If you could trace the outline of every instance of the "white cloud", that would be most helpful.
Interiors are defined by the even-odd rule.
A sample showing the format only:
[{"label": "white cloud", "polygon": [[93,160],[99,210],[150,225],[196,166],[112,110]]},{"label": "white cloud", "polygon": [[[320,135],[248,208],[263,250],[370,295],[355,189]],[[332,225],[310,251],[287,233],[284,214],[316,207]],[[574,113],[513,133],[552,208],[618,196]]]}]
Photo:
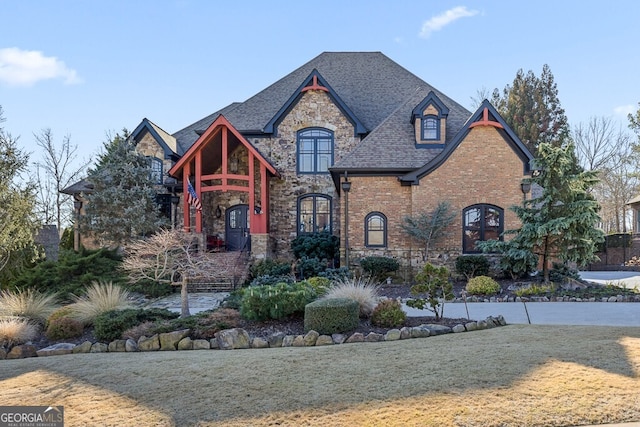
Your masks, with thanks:
[{"label": "white cloud", "polygon": [[55,57],[45,57],[41,51],[33,51],[23,50],[13,47],[13,48],[0,48],[0,82],[15,86],[31,86],[40,81],[52,79],[63,79],[65,84],[72,84],[81,83],[81,79],[77,75],[76,71],[67,67],[64,62]]},{"label": "white cloud", "polygon": [[626,119],[628,115],[628,114],[632,114],[636,112],[636,108],[634,105],[628,104],[630,105],[624,105],[615,107],[614,110],[614,114],[617,116],[621,116]]},{"label": "white cloud", "polygon": [[419,36],[422,38],[428,38],[432,33],[440,30],[447,25],[463,17],[471,17],[480,13],[476,10],[470,10],[465,6],[458,6],[431,18],[423,23]]}]

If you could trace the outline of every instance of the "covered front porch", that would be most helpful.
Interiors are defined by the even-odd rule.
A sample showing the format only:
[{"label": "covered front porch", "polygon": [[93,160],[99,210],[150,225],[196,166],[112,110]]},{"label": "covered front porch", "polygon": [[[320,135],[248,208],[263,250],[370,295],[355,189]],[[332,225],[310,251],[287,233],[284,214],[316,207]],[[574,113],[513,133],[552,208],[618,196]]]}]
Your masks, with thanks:
[{"label": "covered front porch", "polygon": [[[181,182],[183,196],[180,200],[179,206],[185,231],[194,233],[200,241],[200,248],[216,251],[248,251],[254,259],[266,258],[268,251],[269,203],[269,178],[278,175],[275,169],[230,123],[224,116],[220,115],[200,136],[179,161],[170,169],[169,174]],[[190,197],[190,185],[195,193],[195,197]]]}]

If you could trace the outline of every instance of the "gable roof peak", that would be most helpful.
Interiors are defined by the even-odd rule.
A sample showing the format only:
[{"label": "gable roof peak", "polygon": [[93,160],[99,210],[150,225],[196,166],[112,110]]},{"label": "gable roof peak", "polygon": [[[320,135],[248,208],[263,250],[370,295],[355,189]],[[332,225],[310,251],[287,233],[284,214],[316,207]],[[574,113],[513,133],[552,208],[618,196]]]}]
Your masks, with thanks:
[{"label": "gable roof peak", "polygon": [[264,133],[273,134],[277,133],[277,126],[298,102],[305,92],[312,90],[319,90],[325,92],[353,125],[355,135],[367,133],[367,129],[365,127],[354,113],[329,84],[316,68],[313,68],[309,75],[303,81],[271,119],[262,130]]}]

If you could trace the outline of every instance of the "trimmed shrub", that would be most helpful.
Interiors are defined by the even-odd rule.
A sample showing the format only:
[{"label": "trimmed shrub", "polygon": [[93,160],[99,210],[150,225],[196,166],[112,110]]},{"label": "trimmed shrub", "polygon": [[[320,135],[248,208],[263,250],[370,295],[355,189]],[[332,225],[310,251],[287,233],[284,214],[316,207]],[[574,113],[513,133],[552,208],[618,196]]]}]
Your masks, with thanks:
[{"label": "trimmed shrub", "polygon": [[4,318],[0,318],[0,347],[4,347],[10,350],[13,346],[22,344],[32,340],[37,337],[39,330],[39,325],[28,319],[23,317],[6,317]]},{"label": "trimmed shrub", "polygon": [[559,263],[554,262],[550,271],[549,272],[549,277],[550,281],[557,283],[562,283],[569,279],[577,280],[581,280],[580,276],[578,271],[572,268],[565,264]]},{"label": "trimmed shrub", "polygon": [[370,256],[361,259],[360,264],[363,270],[368,273],[371,277],[377,281],[382,281],[391,273],[397,271],[400,267],[399,262],[393,258],[381,256]]},{"label": "trimmed shrub", "polygon": [[0,291],[0,316],[10,316],[25,317],[39,323],[44,324],[46,320],[54,311],[58,309],[56,294],[44,294],[36,290],[30,289],[21,291],[14,292],[6,291]]},{"label": "trimmed shrub", "polygon": [[315,276],[317,277],[312,277],[306,280],[306,283],[315,291],[317,296],[320,297],[324,296],[327,292],[331,285],[331,280],[325,277],[321,277]]},{"label": "trimmed shrub", "polygon": [[58,317],[51,320],[49,320],[47,328],[45,332],[46,337],[51,340],[59,340],[73,338],[83,335],[84,327],[83,323],[75,319],[68,317]]},{"label": "trimmed shrub", "polygon": [[329,268],[322,271],[318,273],[318,277],[323,277],[328,279],[331,281],[337,281],[342,280],[349,279],[353,277],[351,272],[348,268],[344,267],[338,268]]},{"label": "trimmed shrub", "polygon": [[295,270],[298,278],[302,280],[309,277],[319,276],[328,269],[328,264],[327,260],[322,260],[317,257],[308,257],[304,256],[298,260],[295,265]]},{"label": "trimmed shrub", "polygon": [[336,281],[323,298],[346,298],[351,299],[357,302],[359,306],[360,317],[369,317],[378,302],[378,288],[369,279],[359,278]]},{"label": "trimmed shrub", "polygon": [[272,286],[281,283],[286,283],[291,284],[295,282],[295,278],[290,275],[279,276],[263,275],[257,277],[251,281],[250,286],[263,286],[268,285]]},{"label": "trimmed shrub", "polygon": [[284,261],[278,261],[271,259],[265,259],[259,261],[250,268],[251,277],[255,278],[266,275],[273,276],[285,276],[291,274],[291,263]]},{"label": "trimmed shrub", "polygon": [[281,319],[298,312],[303,312],[305,305],[317,298],[314,290],[304,282],[297,282],[292,284],[286,283],[281,283],[271,286],[260,286],[245,288],[242,294],[240,310],[241,316],[247,319],[252,320]]},{"label": "trimmed shrub", "polygon": [[306,305],[304,312],[304,328],[305,332],[313,330],[321,334],[329,334],[347,332],[356,329],[359,325],[359,307],[357,302],[351,299],[345,298],[327,298],[315,301]]},{"label": "trimmed shrub", "polygon": [[387,299],[380,302],[373,311],[371,318],[372,324],[380,327],[389,328],[395,328],[403,325],[406,320],[407,315],[402,309],[400,302],[394,299]]},{"label": "trimmed shrub", "polygon": [[320,232],[322,233],[301,234],[292,241],[291,248],[296,259],[309,258],[317,258],[320,260],[327,260],[332,263],[333,261],[339,253],[339,238],[326,232]]},{"label": "trimmed shrub", "polygon": [[459,275],[464,275],[468,280],[474,277],[489,274],[490,264],[487,258],[481,255],[465,255],[457,257],[455,265],[456,271]]},{"label": "trimmed shrub", "polygon": [[161,320],[178,318],[179,314],[163,309],[125,309],[123,310],[114,310],[103,313],[97,316],[94,321],[94,333],[97,339],[101,341],[108,342],[121,338],[123,332],[146,321],[155,322]]},{"label": "trimmed shrub", "polygon": [[98,315],[109,311],[127,308],[131,305],[128,300],[129,292],[119,286],[109,282],[101,282],[94,282],[87,290],[85,295],[81,297],[74,297],[76,302],[70,306],[73,313],[71,316],[85,324],[91,324]]},{"label": "trimmed shrub", "polygon": [[474,295],[486,295],[495,294],[499,292],[501,288],[499,284],[493,279],[487,276],[478,276],[469,280],[466,286],[466,291]]}]

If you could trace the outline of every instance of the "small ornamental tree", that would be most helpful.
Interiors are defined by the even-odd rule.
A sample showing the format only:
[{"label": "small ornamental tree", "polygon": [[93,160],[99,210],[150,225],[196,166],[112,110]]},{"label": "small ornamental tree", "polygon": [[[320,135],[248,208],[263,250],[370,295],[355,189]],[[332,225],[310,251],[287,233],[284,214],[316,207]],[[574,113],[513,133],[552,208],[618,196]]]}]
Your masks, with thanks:
[{"label": "small ornamental tree", "polygon": [[125,249],[125,256],[123,260],[123,268],[128,272],[130,280],[135,283],[143,280],[147,280],[181,286],[181,317],[190,316],[187,290],[189,279],[195,277],[214,281],[218,278],[228,276],[237,277],[242,264],[237,261],[242,252],[239,252],[237,256],[231,256],[227,253],[206,253],[198,252],[194,236],[179,230],[161,230],[147,238],[131,242]]},{"label": "small ornamental tree", "polygon": [[453,210],[449,202],[445,201],[441,201],[432,211],[420,213],[415,217],[408,216],[404,218],[404,222],[401,226],[405,232],[423,245],[423,260],[428,260],[429,251],[432,244],[441,238],[447,235],[447,229],[453,222],[457,215]]},{"label": "small ornamental tree", "polygon": [[437,267],[429,263],[427,263],[416,277],[416,284],[411,287],[411,294],[417,297],[417,298],[407,300],[406,304],[410,307],[420,309],[427,309],[433,312],[436,318],[439,319],[443,317],[445,300],[454,298],[453,287],[449,280],[449,271],[445,266]]}]

